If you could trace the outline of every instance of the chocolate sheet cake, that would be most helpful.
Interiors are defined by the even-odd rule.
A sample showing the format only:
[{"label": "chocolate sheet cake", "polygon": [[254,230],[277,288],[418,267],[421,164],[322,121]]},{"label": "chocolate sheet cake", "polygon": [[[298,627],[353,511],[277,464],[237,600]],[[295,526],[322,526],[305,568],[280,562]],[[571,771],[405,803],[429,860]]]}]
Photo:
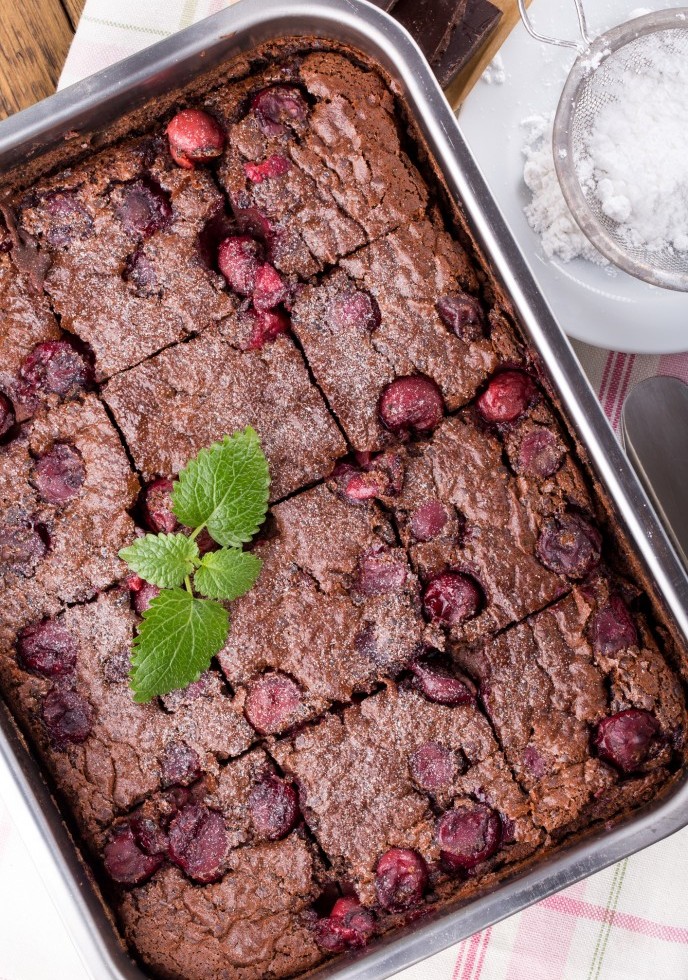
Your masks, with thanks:
[{"label": "chocolate sheet cake", "polygon": [[[132,955],[151,976],[174,980],[271,980],[298,976],[334,956],[346,956],[445,902],[464,901],[570,838],[623,816],[666,790],[682,762],[686,707],[675,656],[609,521],[609,511],[503,298],[450,206],[384,75],[353,52],[316,41],[309,50],[274,48],[139,116],[129,135],[121,126],[95,150],[6,191],[0,238],[0,689],[39,757]],[[272,507],[252,550],[264,563],[256,587],[229,606],[232,632],[210,667],[190,686],[144,704],[135,703],[129,684],[130,642],[157,588],[128,573],[117,552],[143,533],[177,531],[170,495],[179,472],[200,449],[248,424],[258,431],[270,466]]]}]

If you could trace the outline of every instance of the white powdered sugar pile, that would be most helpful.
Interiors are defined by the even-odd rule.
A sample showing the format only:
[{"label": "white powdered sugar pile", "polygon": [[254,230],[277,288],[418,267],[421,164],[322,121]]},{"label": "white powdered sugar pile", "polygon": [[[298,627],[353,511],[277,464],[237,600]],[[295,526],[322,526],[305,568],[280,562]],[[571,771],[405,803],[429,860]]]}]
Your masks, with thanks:
[{"label": "white powdered sugar pile", "polygon": [[[677,44],[675,31],[670,43],[660,34],[645,40],[642,61],[633,72],[612,66],[607,71],[607,88],[612,99],[599,111],[576,160],[577,174],[589,197],[596,197],[603,213],[615,223],[618,236],[631,244],[657,250],[688,251],[688,31]],[[524,180],[533,197],[525,212],[530,225],[540,237],[544,254],[567,261],[580,257],[599,264],[607,263],[579,229],[564,200],[555,171],[552,147],[552,116],[533,116],[523,121],[525,136]]]},{"label": "white powdered sugar pile", "polygon": [[660,33],[645,39],[642,48],[643,58],[634,72],[612,66],[606,73],[610,101],[599,111],[582,149],[580,179],[588,172],[585,186],[597,198],[604,214],[618,224],[618,234],[631,244],[656,250],[672,248],[678,251],[688,251],[688,31],[683,43],[670,42]]},{"label": "white powdered sugar pile", "polygon": [[558,258],[566,262],[581,257],[597,264],[606,265],[607,261],[581,232],[566,203],[555,170],[552,146],[552,115],[535,115],[523,120],[522,125],[525,132],[523,151],[525,157],[524,180],[532,195],[531,201],[524,210],[530,226],[540,237],[543,250],[548,258]]}]

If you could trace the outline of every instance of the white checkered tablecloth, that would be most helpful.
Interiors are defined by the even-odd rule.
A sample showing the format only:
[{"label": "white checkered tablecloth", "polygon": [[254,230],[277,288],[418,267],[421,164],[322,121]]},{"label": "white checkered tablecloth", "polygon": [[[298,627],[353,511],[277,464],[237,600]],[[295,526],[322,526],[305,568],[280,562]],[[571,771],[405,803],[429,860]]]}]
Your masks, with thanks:
[{"label": "white checkered tablecloth", "polygon": [[[688,980],[688,834],[687,830],[623,862],[398,975],[399,980],[604,980]],[[86,980],[91,977],[45,886],[46,865],[32,858],[38,848],[26,844],[18,827],[13,824],[4,801],[10,790],[0,773],[0,980]],[[60,82],[67,85],[149,45],[228,5],[222,0],[88,0]],[[627,355],[576,345],[576,350],[609,418],[616,427],[625,395],[636,382],[656,374],[676,375],[688,383],[688,353],[661,357]]]}]

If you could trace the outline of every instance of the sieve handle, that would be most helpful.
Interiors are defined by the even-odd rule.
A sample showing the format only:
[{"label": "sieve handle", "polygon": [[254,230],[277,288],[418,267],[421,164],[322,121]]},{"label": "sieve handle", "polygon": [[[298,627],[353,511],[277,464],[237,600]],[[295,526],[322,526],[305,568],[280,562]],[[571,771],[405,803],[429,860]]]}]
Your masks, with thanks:
[{"label": "sieve handle", "polygon": [[518,7],[521,19],[528,34],[536,40],[549,44],[561,47],[573,48],[579,52],[588,48],[592,45],[593,41],[589,34],[585,12],[581,0],[573,0],[576,9],[581,37],[584,43],[584,47],[578,42],[568,40],[552,38],[537,32],[533,26],[526,8],[526,0],[518,0]]}]

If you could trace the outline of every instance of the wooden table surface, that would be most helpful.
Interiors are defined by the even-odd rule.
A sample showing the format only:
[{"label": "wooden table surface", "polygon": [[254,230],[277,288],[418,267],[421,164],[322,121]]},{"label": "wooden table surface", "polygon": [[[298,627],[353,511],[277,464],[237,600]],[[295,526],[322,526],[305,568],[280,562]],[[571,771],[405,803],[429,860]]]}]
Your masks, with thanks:
[{"label": "wooden table surface", "polygon": [[[76,27],[86,0],[0,0],[0,119],[40,100],[54,91]],[[489,43],[478,58],[464,69],[452,85],[448,94],[453,104],[458,106],[508,35],[518,19],[517,0],[491,0],[505,12],[501,22]],[[118,0],[112,0],[114,8]]]}]

